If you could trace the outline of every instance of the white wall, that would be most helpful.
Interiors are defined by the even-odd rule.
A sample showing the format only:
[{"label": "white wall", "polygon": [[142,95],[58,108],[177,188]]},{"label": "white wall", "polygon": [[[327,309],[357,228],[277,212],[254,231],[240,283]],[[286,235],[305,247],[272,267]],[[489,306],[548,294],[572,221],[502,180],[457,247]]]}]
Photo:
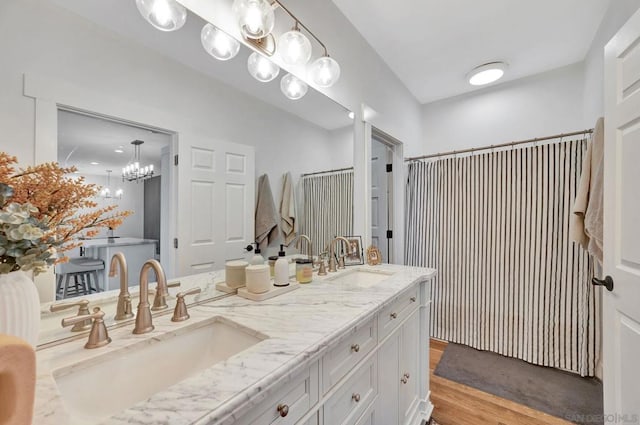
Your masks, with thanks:
[{"label": "white wall", "polygon": [[592,127],[598,118],[604,115],[604,47],[618,30],[631,16],[634,12],[640,8],[640,0],[613,0],[600,25],[585,59],[584,105],[584,125]]},{"label": "white wall", "polygon": [[424,142],[420,152],[426,154],[474,147],[478,147],[584,129],[582,116],[583,64],[575,64],[566,67],[488,88],[483,90],[424,105],[422,111]]}]

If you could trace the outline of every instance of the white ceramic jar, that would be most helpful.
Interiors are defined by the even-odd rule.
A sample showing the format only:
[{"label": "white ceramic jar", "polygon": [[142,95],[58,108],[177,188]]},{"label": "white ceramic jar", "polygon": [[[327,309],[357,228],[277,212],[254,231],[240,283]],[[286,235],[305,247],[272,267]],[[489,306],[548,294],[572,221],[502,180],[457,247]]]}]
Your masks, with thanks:
[{"label": "white ceramic jar", "polygon": [[246,288],[249,293],[259,294],[267,292],[272,288],[270,279],[269,266],[265,264],[262,265],[253,265],[249,266],[245,269],[246,275]]},{"label": "white ceramic jar", "polygon": [[245,286],[246,283],[245,270],[249,264],[247,261],[239,260],[235,261],[230,261],[226,263],[225,268],[225,282],[228,287],[235,289]]}]

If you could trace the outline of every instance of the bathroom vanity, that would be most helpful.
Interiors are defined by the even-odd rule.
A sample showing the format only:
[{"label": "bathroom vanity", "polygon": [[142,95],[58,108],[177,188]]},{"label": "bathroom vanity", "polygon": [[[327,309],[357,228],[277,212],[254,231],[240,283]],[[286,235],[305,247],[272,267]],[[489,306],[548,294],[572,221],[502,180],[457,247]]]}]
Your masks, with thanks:
[{"label": "bathroom vanity", "polygon": [[435,274],[435,270],[391,265],[351,267],[319,278],[297,290],[266,301],[256,302],[232,296],[188,308],[191,319],[180,323],[170,322],[171,314],[154,317],[155,331],[142,335],[132,335],[132,325],[110,329],[111,345],[91,350],[84,349],[85,337],[37,351],[38,377],[34,423],[45,425],[86,423],[117,424],[127,423],[256,425],[269,424],[338,425],[368,425],[420,424],[431,417],[432,406],[429,400],[428,315],[429,281]]}]

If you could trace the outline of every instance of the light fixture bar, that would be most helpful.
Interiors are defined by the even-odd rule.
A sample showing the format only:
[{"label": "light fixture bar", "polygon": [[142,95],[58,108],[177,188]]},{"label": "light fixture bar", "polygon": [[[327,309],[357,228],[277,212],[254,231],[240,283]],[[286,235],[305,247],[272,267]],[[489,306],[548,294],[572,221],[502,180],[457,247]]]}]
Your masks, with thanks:
[{"label": "light fixture bar", "polygon": [[322,47],[324,51],[324,55],[328,57],[328,51],[324,43],[305,25],[290,11],[278,0],[273,0],[273,4],[277,5],[283,9],[296,23],[296,26],[299,25],[317,41]]}]

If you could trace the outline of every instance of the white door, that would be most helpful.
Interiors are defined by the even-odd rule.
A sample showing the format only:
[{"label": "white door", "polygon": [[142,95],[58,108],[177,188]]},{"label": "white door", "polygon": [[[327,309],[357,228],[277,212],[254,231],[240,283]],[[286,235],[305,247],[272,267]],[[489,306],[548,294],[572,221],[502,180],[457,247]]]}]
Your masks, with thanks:
[{"label": "white door", "polygon": [[622,28],[605,48],[605,136],[604,217],[604,274],[612,278],[614,286],[612,291],[604,290],[603,309],[604,415],[616,415],[614,423],[635,424],[640,423],[640,188],[640,96],[640,12],[637,12]]},{"label": "white door", "polygon": [[200,135],[180,133],[179,137],[177,229],[178,261],[178,275],[186,275],[214,270],[222,269],[226,260],[244,257],[243,248],[253,241],[254,225],[254,207],[255,176],[254,151],[253,147],[216,140]]},{"label": "white door", "polygon": [[387,232],[389,228],[388,219],[388,181],[389,177],[386,170],[389,154],[389,149],[384,143],[372,138],[371,178],[371,208],[372,214],[371,221],[372,231],[371,235],[372,239],[372,245],[377,246],[380,250],[383,262],[389,263],[389,254]]}]

